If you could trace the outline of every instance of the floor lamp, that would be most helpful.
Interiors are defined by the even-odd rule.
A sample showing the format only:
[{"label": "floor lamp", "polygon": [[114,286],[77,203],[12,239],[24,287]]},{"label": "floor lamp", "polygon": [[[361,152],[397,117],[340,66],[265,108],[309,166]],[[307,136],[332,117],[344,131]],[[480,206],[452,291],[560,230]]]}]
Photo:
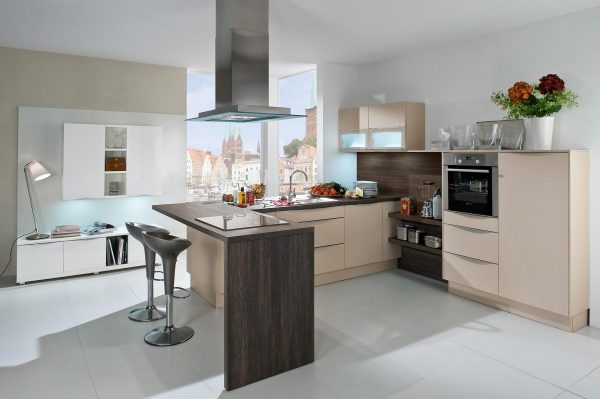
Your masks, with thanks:
[{"label": "floor lamp", "polygon": [[27,240],[36,240],[49,238],[49,234],[40,234],[38,231],[38,227],[37,223],[33,204],[32,199],[30,183],[30,179],[33,179],[34,182],[38,182],[46,179],[51,176],[51,173],[42,165],[37,161],[31,161],[25,165],[24,170],[28,193],[30,205],[35,227],[34,233],[26,237]]}]

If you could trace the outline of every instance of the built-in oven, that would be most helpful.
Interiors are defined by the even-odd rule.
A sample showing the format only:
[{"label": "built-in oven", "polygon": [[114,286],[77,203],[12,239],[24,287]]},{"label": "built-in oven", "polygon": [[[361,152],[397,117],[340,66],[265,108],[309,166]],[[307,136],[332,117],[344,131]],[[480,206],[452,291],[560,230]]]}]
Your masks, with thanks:
[{"label": "built-in oven", "polygon": [[498,216],[498,153],[443,153],[443,198],[445,210],[481,215],[488,216]]}]

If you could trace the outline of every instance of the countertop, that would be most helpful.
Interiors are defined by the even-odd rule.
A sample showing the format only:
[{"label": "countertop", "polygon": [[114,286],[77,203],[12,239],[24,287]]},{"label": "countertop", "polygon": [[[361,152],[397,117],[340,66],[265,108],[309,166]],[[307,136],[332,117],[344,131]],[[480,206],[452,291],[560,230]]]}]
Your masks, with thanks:
[{"label": "countertop", "polygon": [[256,238],[263,238],[277,235],[296,234],[304,232],[311,233],[315,230],[313,227],[290,222],[289,224],[226,231],[195,220],[197,217],[220,216],[229,215],[233,213],[239,214],[253,212],[252,210],[234,207],[226,204],[220,201],[212,202],[195,202],[171,204],[153,205],[152,209],[176,220],[190,227],[223,241],[239,241],[248,240]]},{"label": "countertop", "polygon": [[263,205],[254,205],[248,208],[249,209],[262,213],[267,213],[281,211],[285,211],[302,210],[340,206],[366,204],[400,200],[403,196],[393,195],[380,195],[374,198],[346,199],[348,198],[335,198],[335,201],[329,201],[307,204],[284,206],[279,206],[263,207]]}]

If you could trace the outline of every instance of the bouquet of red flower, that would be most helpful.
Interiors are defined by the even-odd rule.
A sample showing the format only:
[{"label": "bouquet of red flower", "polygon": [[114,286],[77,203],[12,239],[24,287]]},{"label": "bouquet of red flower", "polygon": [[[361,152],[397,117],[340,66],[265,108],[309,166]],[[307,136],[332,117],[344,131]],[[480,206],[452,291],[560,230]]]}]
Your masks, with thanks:
[{"label": "bouquet of red flower", "polygon": [[496,92],[492,94],[491,100],[507,112],[506,119],[535,118],[539,118],[551,115],[560,111],[563,107],[568,108],[577,106],[577,96],[573,91],[566,89],[564,81],[557,74],[549,74],[539,79],[539,84],[531,84],[521,81],[517,82],[506,92]]}]

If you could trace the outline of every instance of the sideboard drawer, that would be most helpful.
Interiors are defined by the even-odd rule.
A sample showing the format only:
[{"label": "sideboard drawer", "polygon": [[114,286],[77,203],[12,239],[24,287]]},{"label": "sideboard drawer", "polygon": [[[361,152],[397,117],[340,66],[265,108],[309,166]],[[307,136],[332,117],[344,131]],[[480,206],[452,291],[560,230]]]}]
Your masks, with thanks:
[{"label": "sideboard drawer", "polygon": [[63,272],[63,242],[56,242],[52,243],[46,243],[23,245],[18,246],[17,253],[18,258],[17,279],[18,282],[26,281],[29,277],[44,276],[51,276]]},{"label": "sideboard drawer", "polygon": [[492,263],[498,263],[499,244],[498,237],[498,233],[452,225],[444,224],[443,228],[444,250],[451,253],[485,261]]},{"label": "sideboard drawer", "polygon": [[79,270],[93,269],[97,269],[106,267],[106,238],[96,238],[92,239],[84,239],[64,242],[64,271],[67,272]]}]

